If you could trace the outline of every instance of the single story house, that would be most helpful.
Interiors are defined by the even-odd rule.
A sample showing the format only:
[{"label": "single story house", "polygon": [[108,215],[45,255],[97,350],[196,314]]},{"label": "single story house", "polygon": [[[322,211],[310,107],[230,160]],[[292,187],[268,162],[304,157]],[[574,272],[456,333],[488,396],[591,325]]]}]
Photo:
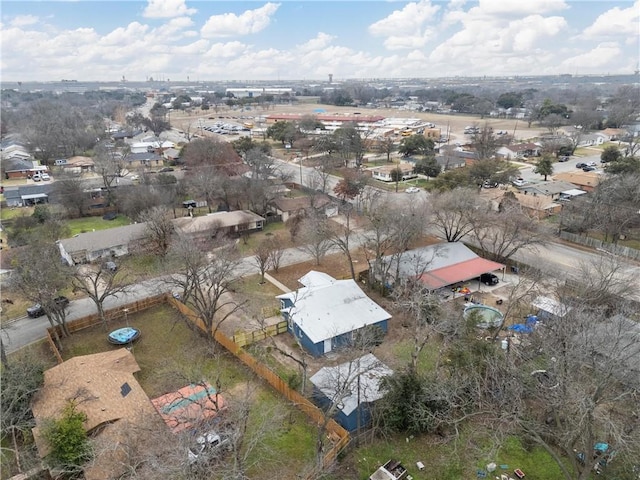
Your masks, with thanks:
[{"label": "single story house", "polygon": [[521,159],[529,157],[537,157],[541,155],[541,146],[535,143],[528,142],[528,143],[511,144],[511,145],[500,147],[497,151],[497,156],[507,159]]},{"label": "single story house", "polygon": [[282,216],[282,221],[285,222],[293,217],[303,215],[312,210],[322,210],[327,217],[333,216],[337,214],[337,208],[332,202],[330,198],[326,195],[309,196],[292,198],[286,198],[282,197],[274,199],[271,203],[270,207],[275,214]]},{"label": "single story house", "polygon": [[27,158],[12,157],[2,160],[2,172],[5,179],[10,179],[27,178],[33,176],[35,173],[46,172],[48,167],[39,165],[37,161]]},{"label": "single story house", "polygon": [[544,320],[559,320],[565,317],[573,308],[564,304],[552,298],[544,296],[538,296],[533,300],[532,305],[536,311],[537,318]]},{"label": "single story house", "polygon": [[468,161],[471,162],[477,160],[477,155],[475,152],[471,152],[459,150],[453,150],[443,151],[441,148],[440,154],[435,156],[436,161],[443,171],[451,170],[452,169],[465,167]]},{"label": "single story house", "polygon": [[572,172],[564,172],[554,175],[553,179],[557,181],[565,181],[587,192],[592,192],[600,182],[601,174],[595,171],[590,172],[578,171],[574,171]]},{"label": "single story house", "polygon": [[102,258],[109,258],[123,256],[129,254],[132,250],[141,248],[142,241],[147,235],[147,223],[138,223],[129,225],[97,231],[82,233],[70,238],[60,240],[57,242],[62,258],[70,265],[92,262]]},{"label": "single story house", "polygon": [[519,188],[519,192],[529,195],[536,196],[541,196],[548,197],[549,200],[558,200],[563,192],[566,191],[575,189],[575,185],[565,181],[547,181],[533,184],[528,184]]},{"label": "single story house", "polygon": [[412,163],[402,162],[398,164],[393,164],[376,167],[371,170],[373,178],[379,180],[386,182],[394,181],[391,173],[397,169],[401,169],[402,175],[401,181],[407,180],[418,176],[414,171],[415,166]]},{"label": "single story house", "polygon": [[572,199],[583,195],[587,193],[586,191],[573,188],[575,189],[571,189],[561,192],[560,198],[559,196],[558,201],[568,201]]},{"label": "single story house", "polygon": [[374,269],[374,275],[377,281],[384,281],[386,285],[391,286],[395,283],[397,276],[400,281],[411,279],[420,281],[428,290],[437,290],[458,283],[474,279],[485,273],[489,273],[505,269],[505,265],[482,258],[460,242],[447,242],[406,251],[398,255],[392,255],[382,258],[378,266],[375,260],[370,262],[370,268]]},{"label": "single story house", "polygon": [[222,395],[218,393],[216,389],[207,382],[189,385],[151,400],[151,402],[163,420],[173,433],[178,433],[196,427],[199,423],[213,418],[225,408],[226,402]]},{"label": "single story house", "polygon": [[123,130],[117,131],[112,133],[111,136],[112,139],[117,141],[118,140],[131,139],[138,135],[142,133],[142,130],[137,129],[139,130]]},{"label": "single story house", "polygon": [[313,385],[313,399],[323,409],[334,407],[336,411],[333,417],[342,427],[351,432],[361,427],[367,427],[371,420],[370,405],[384,396],[379,386],[383,378],[393,375],[393,371],[372,354],[369,353],[363,356],[333,367],[323,367],[311,377],[310,381]]},{"label": "single story house", "polygon": [[364,294],[355,280],[337,280],[326,274],[315,271],[310,271],[298,281],[304,286],[293,292],[290,292],[277,296],[281,303],[281,311],[284,318],[288,323],[288,331],[298,339],[302,346],[314,356],[321,356],[337,348],[349,345],[352,341],[355,333],[366,327],[378,327],[382,333],[387,333],[388,321],[392,316]]},{"label": "single story house", "polygon": [[17,207],[30,206],[43,203],[49,203],[49,196],[53,189],[52,183],[41,183],[32,185],[24,185],[16,187],[5,187],[4,194],[5,201],[8,207]]},{"label": "single story house", "polygon": [[161,156],[154,152],[142,152],[138,153],[129,153],[122,159],[127,168],[132,168],[138,166],[146,166],[157,165],[161,164],[162,160]]},{"label": "single story house", "polygon": [[261,216],[247,210],[238,210],[234,211],[224,211],[211,213],[204,216],[194,217],[188,216],[175,219],[172,221],[176,230],[195,239],[201,240],[214,238],[219,233],[238,235],[262,230],[265,219]]},{"label": "single story house", "polygon": [[162,155],[164,159],[171,163],[175,163],[179,161],[181,157],[180,153],[181,153],[179,149],[174,148],[170,148],[163,151]]},{"label": "single story house", "polygon": [[530,214],[539,219],[542,219],[559,213],[562,209],[562,205],[552,200],[547,196],[528,195],[524,193],[517,192],[515,195],[517,200],[522,208]]},{"label": "single story house", "polygon": [[125,348],[90,355],[76,356],[44,372],[44,385],[34,398],[31,406],[36,425],[32,430],[36,446],[41,457],[45,457],[51,450],[42,432],[43,425],[50,419],[59,418],[70,401],[74,401],[77,410],[86,414],[86,421],[82,424],[93,441],[98,441],[111,447],[102,451],[84,472],[84,478],[88,480],[102,480],[106,478],[115,478],[126,473],[126,453],[116,446],[125,440],[123,436],[127,425],[150,428],[153,423],[163,426],[150,400],[133,375],[141,370],[132,353]]},{"label": "single story house", "polygon": [[91,157],[81,156],[74,156],[67,159],[55,159],[55,165],[62,168],[66,172],[70,173],[79,174],[87,172],[90,172],[94,170],[94,161]]},{"label": "single story house", "polygon": [[143,153],[150,152],[167,149],[175,147],[175,143],[170,141],[165,141],[159,142],[155,140],[144,140],[146,141],[137,142],[130,144],[130,153]]}]

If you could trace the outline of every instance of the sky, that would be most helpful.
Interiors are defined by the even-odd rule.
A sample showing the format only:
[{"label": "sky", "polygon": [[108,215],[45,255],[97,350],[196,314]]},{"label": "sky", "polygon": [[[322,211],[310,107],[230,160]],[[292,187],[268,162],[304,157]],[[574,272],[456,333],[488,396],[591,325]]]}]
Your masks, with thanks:
[{"label": "sky", "polygon": [[640,57],[640,0],[512,0],[331,1],[288,1],[272,2],[163,0],[89,1],[2,1],[0,5],[0,74],[3,81],[58,81],[62,79],[84,81],[144,81],[150,78],[175,81],[278,80],[326,81],[331,73],[335,82],[352,79],[576,74],[629,74],[637,70]]}]

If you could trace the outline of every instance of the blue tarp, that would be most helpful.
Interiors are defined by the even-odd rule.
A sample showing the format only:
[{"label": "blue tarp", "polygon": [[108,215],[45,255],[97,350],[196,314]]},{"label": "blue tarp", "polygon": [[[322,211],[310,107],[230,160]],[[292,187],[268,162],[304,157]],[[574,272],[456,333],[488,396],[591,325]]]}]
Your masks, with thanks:
[{"label": "blue tarp", "polygon": [[522,324],[517,324],[510,326],[506,329],[513,331],[517,333],[532,333],[533,329],[530,327],[526,325]]}]

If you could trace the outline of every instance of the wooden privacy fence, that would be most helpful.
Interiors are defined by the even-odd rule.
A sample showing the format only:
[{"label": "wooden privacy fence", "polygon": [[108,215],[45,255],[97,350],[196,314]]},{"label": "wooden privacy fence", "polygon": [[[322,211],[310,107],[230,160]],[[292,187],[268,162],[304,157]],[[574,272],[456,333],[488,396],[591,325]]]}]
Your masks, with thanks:
[{"label": "wooden privacy fence", "polygon": [[[107,322],[124,318],[125,316],[125,310],[127,310],[127,314],[147,309],[153,306],[160,304],[165,303],[167,294],[164,293],[127,304],[104,312]],[[75,332],[95,325],[101,322],[100,314],[95,313],[66,323],[67,329],[71,334]],[[62,328],[59,324],[55,327],[47,327],[47,340],[58,362],[62,363],[63,359],[53,339],[55,335],[62,336]]]},{"label": "wooden privacy fence", "polygon": [[241,347],[244,347],[265,339],[265,338],[278,335],[287,332],[287,321],[282,321],[276,324],[267,326],[263,329],[247,332],[243,331],[235,334],[232,338],[232,341]]},{"label": "wooden privacy fence", "polygon": [[[242,346],[218,330],[214,334],[214,339],[237,358],[311,419],[317,425],[325,424],[326,420],[322,411],[309,400],[293,389],[279,376],[244,350]],[[108,321],[124,318],[126,309],[128,314],[149,308],[153,306],[167,302],[178,310],[190,321],[207,335],[211,335],[204,323],[194,311],[168,293],[158,295],[134,302],[106,311],[105,316]],[[328,467],[334,463],[339,453],[350,441],[349,433],[331,418],[326,424],[326,432],[333,445],[323,456],[323,467]],[[101,322],[100,316],[96,313],[67,323],[68,331],[72,333],[94,325]],[[53,339],[55,333],[61,334],[61,326],[47,328],[47,340],[58,362],[62,363],[63,359]],[[275,334],[285,332],[288,324],[284,321],[271,326]],[[261,332],[251,332],[251,336],[257,340]],[[267,335],[265,331],[263,338]]]},{"label": "wooden privacy fence", "polygon": [[[286,382],[269,368],[242,349],[240,345],[225,335],[221,331],[217,330],[214,335],[214,339],[237,358],[305,414],[316,424],[324,424],[326,420],[322,411],[310,401],[295,390],[290,388]],[[323,459],[324,468],[330,466],[336,459],[339,453],[350,441],[349,432],[331,418],[327,423],[326,428],[327,434],[333,443],[331,448],[326,453]],[[199,328],[209,335],[203,321],[186,305],[171,296],[167,295],[167,300]],[[283,325],[286,331],[286,321]]]}]

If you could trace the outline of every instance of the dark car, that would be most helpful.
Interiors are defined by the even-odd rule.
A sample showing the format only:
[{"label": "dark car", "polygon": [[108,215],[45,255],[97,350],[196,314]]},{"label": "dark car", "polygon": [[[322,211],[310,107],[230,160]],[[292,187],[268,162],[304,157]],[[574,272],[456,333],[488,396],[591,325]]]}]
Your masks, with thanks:
[{"label": "dark car", "polygon": [[581,169],[585,172],[595,171],[596,169],[597,168],[592,166],[586,165]]},{"label": "dark car", "polygon": [[561,162],[568,162],[570,158],[569,156],[562,156],[560,157],[559,157],[558,161]]},{"label": "dark car", "polygon": [[[32,318],[36,318],[44,315],[45,311],[43,306],[39,304],[36,304],[31,307],[27,308],[27,315]],[[66,308],[69,303],[69,299],[63,296],[59,296],[54,299],[54,303],[57,307],[62,309]]]},{"label": "dark car", "polygon": [[158,169],[158,173],[173,172],[174,170],[174,168],[170,167],[164,167],[159,170]]},{"label": "dark car", "polygon": [[587,166],[587,164],[582,162],[580,162],[576,164],[576,168],[580,168],[581,169]]},{"label": "dark car", "polygon": [[498,285],[499,281],[498,277],[494,274],[490,273],[485,273],[480,276],[480,282],[485,284],[489,286],[494,285]]}]

